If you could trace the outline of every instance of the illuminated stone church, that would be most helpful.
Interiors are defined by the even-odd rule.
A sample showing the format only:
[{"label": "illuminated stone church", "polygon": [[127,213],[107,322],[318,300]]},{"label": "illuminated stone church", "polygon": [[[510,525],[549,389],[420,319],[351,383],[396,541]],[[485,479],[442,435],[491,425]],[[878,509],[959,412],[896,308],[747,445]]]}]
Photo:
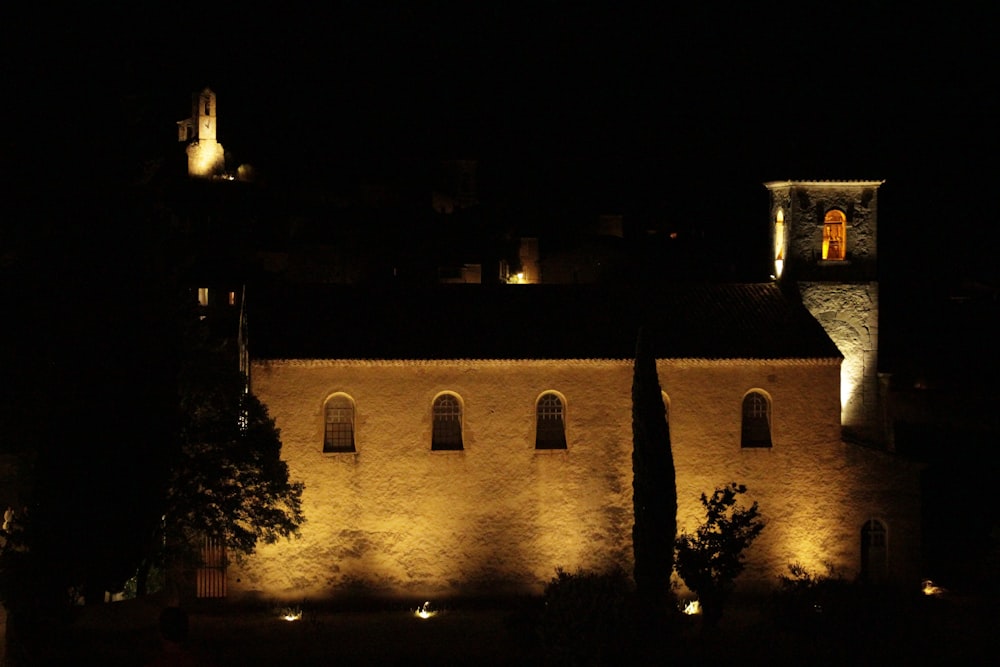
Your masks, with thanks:
[{"label": "illuminated stone church", "polygon": [[640,325],[651,331],[676,467],[680,530],[693,530],[700,521],[699,496],[733,480],[748,486],[748,501],[758,501],[767,526],[750,551],[740,586],[748,590],[771,587],[792,562],[821,573],[829,563],[851,578],[915,583],[919,575],[919,469],[884,446],[878,373],[877,197],[880,181],[792,181],[768,183],[775,279],[760,284],[653,284],[639,293],[613,286],[548,284],[543,266],[533,284],[440,284],[435,286],[362,288],[346,285],[293,285],[247,293],[248,368],[253,392],[266,404],[279,429],[292,478],[306,483],[301,538],[265,546],[227,572],[228,596],[235,599],[327,600],[362,594],[402,598],[539,593],[558,568],[598,570],[632,564],[631,381],[635,339]]}]

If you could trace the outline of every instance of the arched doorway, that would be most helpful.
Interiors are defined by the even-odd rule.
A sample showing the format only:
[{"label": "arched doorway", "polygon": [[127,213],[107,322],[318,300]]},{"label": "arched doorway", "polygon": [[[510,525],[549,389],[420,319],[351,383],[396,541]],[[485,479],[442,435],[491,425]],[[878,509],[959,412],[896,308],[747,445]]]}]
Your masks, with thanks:
[{"label": "arched doorway", "polygon": [[871,519],[863,525],[861,532],[861,576],[863,581],[870,583],[882,583],[888,578],[888,537],[886,525],[882,521],[875,519]]}]

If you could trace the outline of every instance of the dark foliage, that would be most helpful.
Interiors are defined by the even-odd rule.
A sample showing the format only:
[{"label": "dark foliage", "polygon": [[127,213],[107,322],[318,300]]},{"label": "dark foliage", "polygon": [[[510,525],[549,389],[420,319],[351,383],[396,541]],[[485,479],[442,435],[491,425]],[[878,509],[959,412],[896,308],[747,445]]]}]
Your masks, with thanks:
[{"label": "dark foliage", "polygon": [[851,586],[833,566],[827,563],[825,574],[816,574],[798,563],[788,564],[788,574],[779,576],[779,588],[775,595],[775,605],[776,619],[783,628],[794,631],[804,631],[811,630],[833,619],[840,619],[845,609],[845,603],[851,600]]},{"label": "dark foliage", "polygon": [[23,243],[15,245],[0,264],[8,323],[0,339],[0,368],[7,388],[0,394],[0,414],[6,430],[0,444],[6,469],[15,461],[14,485],[3,485],[4,506],[16,510],[16,534],[6,535],[0,566],[0,593],[8,613],[7,644],[11,662],[40,663],[60,645],[76,602],[102,603],[105,591],[119,591],[142,561],[157,530],[163,506],[170,449],[175,445],[176,379],[179,342],[169,280],[162,264],[164,243],[130,192],[112,181],[99,188],[82,183],[63,183],[32,199],[31,215],[15,216]]},{"label": "dark foliage", "polygon": [[[927,597],[914,587],[901,588],[889,585],[872,585],[859,581],[851,581],[828,565],[822,574],[812,572],[798,564],[790,564],[787,575],[779,576],[779,587],[773,597],[773,615],[775,628],[792,641],[802,643],[813,655],[829,664],[857,664],[860,655],[864,655],[867,662],[980,664],[980,659],[968,659],[960,656],[979,653],[986,645],[974,646],[965,641],[970,628],[978,623],[972,618],[981,614],[991,619],[996,615],[985,609],[977,609],[971,598],[950,599],[947,594],[941,599]],[[802,651],[802,662],[816,662]]]},{"label": "dark foliage", "polygon": [[677,570],[687,586],[699,597],[706,623],[711,625],[721,616],[722,610],[734,587],[735,578],[744,570],[744,553],[764,528],[756,501],[748,509],[739,504],[738,497],[746,492],[746,486],[734,483],[715,489],[711,497],[701,494],[701,502],[705,510],[705,521],[694,534],[684,533],[677,537]]},{"label": "dark foliage", "polygon": [[663,611],[670,594],[670,579],[673,569],[677,506],[675,473],[668,425],[654,357],[650,348],[648,332],[640,329],[637,344],[632,388],[633,466],[633,493],[634,513],[633,540],[635,565],[634,576],[640,601],[651,610]]},{"label": "dark foliage", "polygon": [[619,569],[604,573],[584,572],[568,573],[558,568],[555,577],[547,585],[544,592],[544,608],[541,619],[540,632],[546,656],[551,663],[559,665],[600,665],[620,663],[633,643],[630,639],[633,616],[631,591],[628,574]]},{"label": "dark foliage", "polygon": [[201,534],[223,539],[228,549],[235,554],[251,554],[259,541],[271,543],[280,538],[293,536],[304,519],[301,506],[302,483],[290,482],[287,465],[280,457],[280,435],[266,409],[246,388],[245,377],[236,371],[227,356],[213,349],[204,349],[193,357],[181,377],[181,413],[183,417],[180,448],[172,464],[166,511],[169,542],[174,545],[189,544]]}]

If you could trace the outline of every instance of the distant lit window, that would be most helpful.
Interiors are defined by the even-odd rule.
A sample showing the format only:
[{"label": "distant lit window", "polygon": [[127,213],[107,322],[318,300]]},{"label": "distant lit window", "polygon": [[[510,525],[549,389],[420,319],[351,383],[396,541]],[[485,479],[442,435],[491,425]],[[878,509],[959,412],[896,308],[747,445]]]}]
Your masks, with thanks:
[{"label": "distant lit window", "polygon": [[535,443],[536,449],[566,449],[565,422],[565,413],[563,401],[560,396],[554,393],[549,392],[542,395],[538,400],[536,406],[536,439]]},{"label": "distant lit window", "polygon": [[236,299],[235,292],[231,290],[228,294],[228,305],[233,306],[231,305],[235,305]]},{"label": "distant lit window", "polygon": [[770,401],[766,395],[761,392],[753,391],[744,396],[742,407],[741,446],[745,448],[762,447],[772,447],[771,432],[771,408]]},{"label": "distant lit window", "polygon": [[207,306],[208,304],[209,291],[207,287],[198,288],[198,302],[200,306]]},{"label": "distant lit window", "polygon": [[462,406],[457,396],[450,394],[442,394],[435,399],[432,408],[432,450],[463,450],[462,427]]},{"label": "distant lit window", "polygon": [[823,233],[822,260],[844,260],[846,255],[846,216],[841,210],[831,209],[825,215]]},{"label": "distant lit window", "polygon": [[355,446],[354,419],[355,413],[353,400],[345,394],[336,394],[327,400],[324,409],[324,418],[325,422],[323,452],[356,452]]}]

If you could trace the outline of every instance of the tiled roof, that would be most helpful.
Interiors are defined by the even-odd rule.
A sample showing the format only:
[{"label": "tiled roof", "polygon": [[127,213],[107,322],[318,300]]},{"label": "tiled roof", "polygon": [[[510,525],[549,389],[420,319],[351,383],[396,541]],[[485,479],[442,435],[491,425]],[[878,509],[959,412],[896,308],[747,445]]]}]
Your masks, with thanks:
[{"label": "tiled roof", "polygon": [[651,328],[656,357],[684,359],[828,359],[842,356],[823,330],[795,298],[786,296],[775,283],[754,284],[681,284],[632,292],[596,286],[515,286],[443,285],[422,289],[364,289],[341,286],[292,286],[247,292],[248,327],[251,357],[261,359],[632,359],[639,323]]},{"label": "tiled roof", "polygon": [[881,186],[886,181],[882,180],[867,180],[861,179],[839,180],[824,179],[816,180],[804,179],[806,180],[795,179],[790,180],[780,180],[765,182],[764,185],[769,188],[798,185],[817,186]]}]

